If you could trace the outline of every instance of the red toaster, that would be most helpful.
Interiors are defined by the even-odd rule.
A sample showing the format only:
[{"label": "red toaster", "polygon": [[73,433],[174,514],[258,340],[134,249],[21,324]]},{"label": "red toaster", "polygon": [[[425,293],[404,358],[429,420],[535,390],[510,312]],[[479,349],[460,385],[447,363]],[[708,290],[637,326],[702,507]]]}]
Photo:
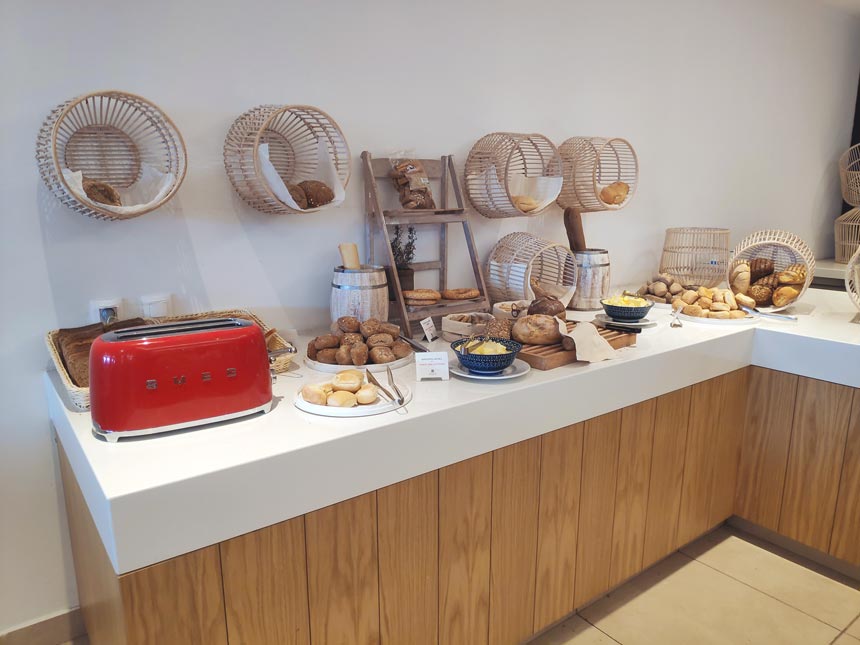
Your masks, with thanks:
[{"label": "red toaster", "polygon": [[272,403],[272,381],[266,344],[262,330],[252,322],[233,318],[217,318],[130,328],[104,334],[93,342],[89,358],[91,410],[94,431],[112,442],[122,437],[164,432],[216,422],[270,410]]}]

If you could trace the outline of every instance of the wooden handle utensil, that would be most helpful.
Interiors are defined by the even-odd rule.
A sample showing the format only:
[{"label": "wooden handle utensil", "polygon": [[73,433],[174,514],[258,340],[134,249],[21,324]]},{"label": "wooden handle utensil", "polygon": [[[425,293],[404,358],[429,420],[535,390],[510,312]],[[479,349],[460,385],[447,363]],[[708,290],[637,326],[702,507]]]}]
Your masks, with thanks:
[{"label": "wooden handle utensil", "polygon": [[360,265],[357,246],[355,243],[342,243],[338,246],[342,260],[342,266],[346,269],[350,269],[354,270],[360,268]]}]

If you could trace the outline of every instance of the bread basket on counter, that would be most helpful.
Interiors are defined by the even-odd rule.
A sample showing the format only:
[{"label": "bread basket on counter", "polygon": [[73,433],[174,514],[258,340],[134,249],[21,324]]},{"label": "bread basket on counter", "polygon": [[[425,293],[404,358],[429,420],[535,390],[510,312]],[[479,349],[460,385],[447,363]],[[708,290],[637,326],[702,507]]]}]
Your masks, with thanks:
[{"label": "bread basket on counter", "polygon": [[575,257],[569,248],[551,241],[543,239],[526,232],[514,232],[502,238],[491,251],[488,261],[486,274],[488,294],[493,303],[504,301],[522,300],[531,301],[535,296],[530,283],[534,279],[543,286],[554,285],[562,291],[575,290],[577,282],[577,266]]},{"label": "bread basket on counter", "polygon": [[845,282],[846,290],[854,305],[860,310],[860,248],[858,248],[848,263],[846,269]]},{"label": "bread basket on counter", "polygon": [[659,273],[666,273],[681,281],[683,285],[711,288],[718,286],[726,277],[729,261],[730,230],[725,228],[709,228],[688,227],[684,228],[667,228],[659,268]]},{"label": "bread basket on counter", "polygon": [[774,273],[781,272],[793,265],[801,264],[806,265],[806,276],[797,296],[789,303],[783,306],[765,307],[764,311],[772,312],[781,311],[796,303],[801,299],[812,282],[815,271],[815,261],[814,254],[806,243],[798,236],[790,232],[779,230],[760,230],[746,237],[733,250],[728,270],[724,276],[727,283],[731,286],[731,271],[738,263],[760,258],[772,260],[774,268]]},{"label": "bread basket on counter", "polygon": [[[233,309],[234,310],[211,311],[151,319],[144,319],[147,324],[151,324],[198,320],[208,318],[225,318],[229,317],[245,319],[255,323],[263,330],[268,350],[272,352],[292,348],[293,346],[254,314],[247,310]],[[88,410],[90,406],[90,392],[88,387],[81,387],[76,384],[70,375],[63,360],[58,340],[60,330],[51,330],[46,336],[46,343],[50,357],[72,404],[81,410]],[[272,369],[277,373],[282,373],[288,370],[293,358],[294,354],[286,353],[275,356],[271,364]]]}]

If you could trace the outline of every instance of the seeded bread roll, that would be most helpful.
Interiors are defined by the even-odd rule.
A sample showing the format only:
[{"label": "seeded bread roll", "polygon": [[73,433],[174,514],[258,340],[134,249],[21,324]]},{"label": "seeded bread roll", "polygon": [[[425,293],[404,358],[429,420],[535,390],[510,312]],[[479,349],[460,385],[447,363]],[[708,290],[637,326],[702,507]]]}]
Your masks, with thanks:
[{"label": "seeded bread roll", "polygon": [[364,342],[363,336],[359,333],[346,332],[341,339],[341,346],[350,345]]},{"label": "seeded bread roll", "polygon": [[396,360],[396,357],[391,348],[386,346],[378,346],[370,349],[370,358],[373,363],[378,364],[382,364],[392,362]]},{"label": "seeded bread roll", "polygon": [[319,336],[314,340],[314,344],[317,350],[321,350],[329,348],[337,348],[341,343],[340,337],[334,334],[327,334],[322,336]]},{"label": "seeded bread roll", "polygon": [[356,317],[350,316],[345,316],[337,319],[337,325],[342,332],[350,333],[360,332],[360,322]]},{"label": "seeded bread roll", "polygon": [[336,360],[338,364],[343,365],[352,365],[351,350],[351,345],[342,345],[338,349],[336,353]]},{"label": "seeded bread roll", "polygon": [[311,360],[317,360],[318,351],[316,348],[315,342],[313,340],[309,342],[307,350],[307,357]]},{"label": "seeded bread roll", "polygon": [[511,339],[511,331],[514,321],[510,319],[505,319],[493,318],[493,320],[489,321],[486,328],[486,336],[494,338]]},{"label": "seeded bread roll", "polygon": [[390,334],[384,333],[378,333],[369,337],[366,342],[367,342],[368,347],[372,348],[382,346],[389,347],[393,345],[395,339]]},{"label": "seeded bread roll", "polygon": [[326,348],[317,351],[317,355],[316,360],[323,363],[330,364],[337,364],[337,360],[336,358],[338,349],[333,348]]},{"label": "seeded bread roll", "polygon": [[754,285],[750,287],[749,294],[755,301],[757,306],[770,306],[772,303],[773,290],[769,287],[762,285]]},{"label": "seeded bread roll", "polygon": [[398,359],[406,357],[413,353],[413,349],[409,344],[402,340],[396,340],[391,347],[393,353]]},{"label": "seeded bread roll", "polygon": [[369,319],[360,324],[360,330],[362,334],[365,339],[375,334],[380,333],[381,329],[381,322],[377,319],[373,318],[369,318]]},{"label": "seeded bread roll", "polygon": [[353,366],[362,366],[366,364],[369,358],[369,348],[364,342],[358,342],[350,345],[350,354]]},{"label": "seeded bread roll", "polygon": [[380,322],[379,329],[379,333],[385,333],[390,335],[395,339],[399,338],[401,333],[401,329],[399,325],[388,322]]}]

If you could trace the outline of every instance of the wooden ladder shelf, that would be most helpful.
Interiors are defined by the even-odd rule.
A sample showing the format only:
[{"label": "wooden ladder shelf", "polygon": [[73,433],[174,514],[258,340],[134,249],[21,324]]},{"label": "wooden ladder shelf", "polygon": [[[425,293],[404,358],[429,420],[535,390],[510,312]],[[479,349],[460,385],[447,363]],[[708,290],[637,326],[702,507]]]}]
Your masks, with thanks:
[{"label": "wooden ladder shelf", "polygon": [[[490,311],[490,304],[479,262],[474,239],[466,214],[461,190],[451,156],[444,156],[439,159],[420,159],[429,178],[441,182],[440,209],[382,210],[377,179],[390,181],[389,174],[392,166],[389,158],[372,158],[370,152],[364,151],[361,155],[365,186],[365,201],[368,219],[367,227],[369,264],[377,264],[385,267],[389,280],[393,282],[395,298],[395,314],[399,319],[405,336],[412,338],[412,323],[430,316],[434,317],[455,313]],[[462,224],[477,289],[480,294],[478,298],[469,300],[441,300],[437,305],[417,307],[407,306],[404,300],[392,250],[388,227],[397,225],[406,226],[439,226],[439,260],[413,263],[409,266],[416,271],[439,271],[439,292],[447,289],[448,224]],[[380,240],[384,249],[380,262],[376,260],[377,244]],[[453,192],[456,205],[452,207],[449,201],[449,188]]]}]

